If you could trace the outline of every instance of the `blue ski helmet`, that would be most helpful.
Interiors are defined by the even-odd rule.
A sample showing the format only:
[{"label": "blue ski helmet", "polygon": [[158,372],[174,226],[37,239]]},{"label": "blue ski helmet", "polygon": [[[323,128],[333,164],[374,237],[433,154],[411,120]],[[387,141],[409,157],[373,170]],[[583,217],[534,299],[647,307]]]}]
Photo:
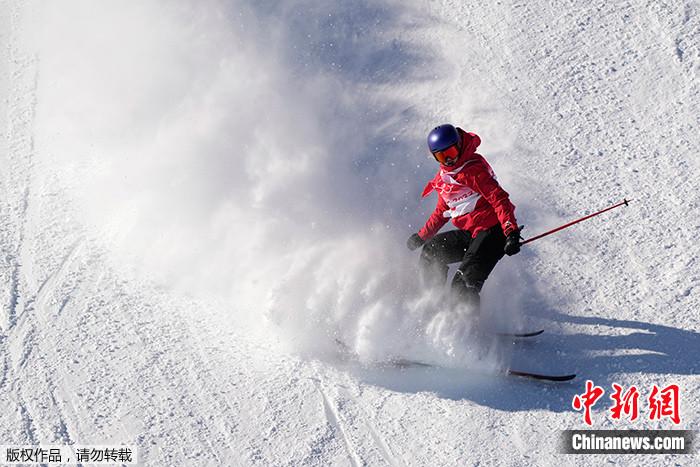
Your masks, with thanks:
[{"label": "blue ski helmet", "polygon": [[444,150],[449,147],[458,143],[460,138],[457,130],[452,124],[444,124],[434,128],[428,135],[428,145],[431,153]]}]

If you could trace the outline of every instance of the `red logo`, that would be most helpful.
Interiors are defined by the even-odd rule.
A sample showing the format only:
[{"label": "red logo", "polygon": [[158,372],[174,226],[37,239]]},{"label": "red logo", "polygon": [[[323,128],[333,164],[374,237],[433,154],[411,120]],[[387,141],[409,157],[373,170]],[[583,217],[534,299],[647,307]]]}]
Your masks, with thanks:
[{"label": "red logo", "polygon": [[[669,418],[676,425],[680,424],[680,390],[678,385],[671,384],[661,389],[656,385],[652,385],[648,399],[648,420],[659,420],[665,417]],[[623,387],[616,383],[612,383],[613,393],[609,396],[614,405],[609,409],[612,420],[621,420],[623,416],[631,421],[637,420],[639,414],[639,401],[640,393],[635,385],[631,386],[625,391]],[[592,381],[587,379],[585,393],[573,395],[572,406],[575,411],[584,411],[584,421],[588,426],[592,425],[591,409],[605,392],[604,388],[595,385]]]},{"label": "red logo", "polygon": [[616,404],[609,410],[612,412],[612,419],[621,420],[621,414],[623,413],[632,421],[636,420],[639,414],[638,403],[639,393],[636,386],[631,386],[624,394],[622,393],[623,387],[613,382],[612,386],[615,391],[610,397]]},{"label": "red logo", "polygon": [[[648,400],[650,409],[649,420],[660,419],[663,417],[668,417],[676,424],[680,424],[679,407],[679,389],[678,385],[672,384],[660,390],[656,385],[652,385],[652,390]],[[659,398],[659,393],[661,397]]]},{"label": "red logo", "polygon": [[586,383],[586,392],[581,395],[575,395],[572,402],[572,407],[579,412],[583,407],[584,411],[584,420],[587,425],[592,425],[591,416],[591,412],[590,414],[591,407],[595,405],[597,401],[605,392],[603,388],[594,385],[593,381],[587,380]]}]

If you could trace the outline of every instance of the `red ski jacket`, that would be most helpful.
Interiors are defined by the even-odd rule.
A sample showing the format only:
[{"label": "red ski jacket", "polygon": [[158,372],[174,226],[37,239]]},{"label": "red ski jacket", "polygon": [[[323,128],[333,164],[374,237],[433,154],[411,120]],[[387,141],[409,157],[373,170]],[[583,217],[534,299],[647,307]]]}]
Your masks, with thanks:
[{"label": "red ski jacket", "polygon": [[457,228],[471,232],[473,238],[481,231],[500,224],[506,236],[518,227],[515,215],[515,206],[510,202],[508,193],[501,188],[492,169],[483,157],[475,152],[481,141],[477,135],[458,128],[462,141],[460,157],[453,167],[441,166],[437,174],[425,187],[422,196],[426,197],[434,190],[438,192],[438,202],[434,211],[418,234],[422,239],[427,241],[435,235],[450,218]]}]

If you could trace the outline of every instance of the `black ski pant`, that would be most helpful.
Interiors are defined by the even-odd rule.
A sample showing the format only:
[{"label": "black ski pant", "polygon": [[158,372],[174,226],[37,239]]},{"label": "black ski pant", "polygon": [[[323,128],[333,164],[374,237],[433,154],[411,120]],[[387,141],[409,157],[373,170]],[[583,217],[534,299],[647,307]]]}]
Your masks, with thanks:
[{"label": "black ski pant", "polygon": [[423,247],[420,258],[421,271],[425,280],[432,285],[439,285],[444,283],[447,277],[449,263],[461,262],[452,281],[451,288],[454,296],[458,301],[478,311],[480,301],[479,294],[487,278],[498,262],[504,255],[505,236],[500,225],[498,224],[488,229],[480,232],[473,239],[470,232],[465,230],[454,230],[438,234],[426,243]]}]

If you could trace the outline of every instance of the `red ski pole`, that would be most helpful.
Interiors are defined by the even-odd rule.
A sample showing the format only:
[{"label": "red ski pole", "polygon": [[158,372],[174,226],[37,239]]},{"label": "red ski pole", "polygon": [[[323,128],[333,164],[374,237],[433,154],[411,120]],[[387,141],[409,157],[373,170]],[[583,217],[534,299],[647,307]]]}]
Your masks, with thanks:
[{"label": "red ski pole", "polygon": [[556,228],[536,236],[523,241],[521,244],[522,245],[526,244],[541,238],[557,232],[578,223],[623,205],[628,206],[629,201],[623,198],[623,201],[614,205],[594,213],[578,219]]}]

